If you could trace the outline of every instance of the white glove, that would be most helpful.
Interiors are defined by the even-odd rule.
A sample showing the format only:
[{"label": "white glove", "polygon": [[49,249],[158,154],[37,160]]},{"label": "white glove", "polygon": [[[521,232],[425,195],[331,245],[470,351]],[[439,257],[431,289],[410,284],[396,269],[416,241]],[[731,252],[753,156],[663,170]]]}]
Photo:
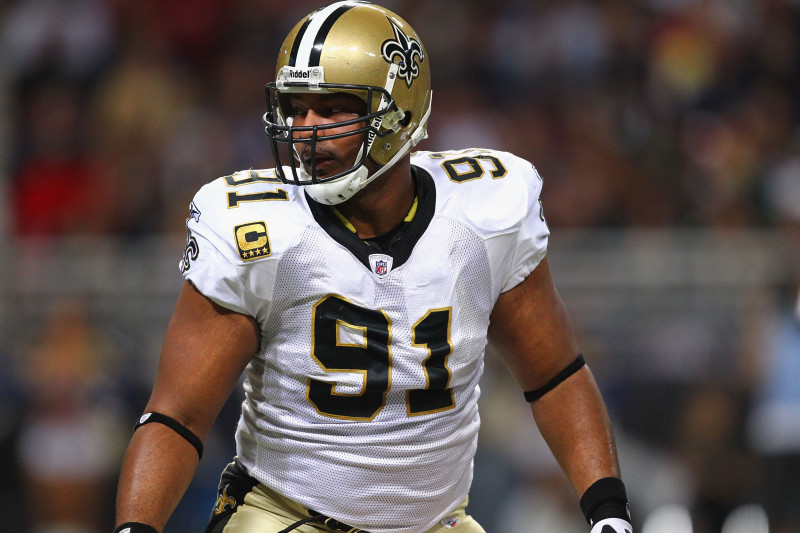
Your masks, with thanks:
[{"label": "white glove", "polygon": [[627,520],[616,518],[608,518],[599,521],[591,527],[591,533],[633,533],[632,525]]}]

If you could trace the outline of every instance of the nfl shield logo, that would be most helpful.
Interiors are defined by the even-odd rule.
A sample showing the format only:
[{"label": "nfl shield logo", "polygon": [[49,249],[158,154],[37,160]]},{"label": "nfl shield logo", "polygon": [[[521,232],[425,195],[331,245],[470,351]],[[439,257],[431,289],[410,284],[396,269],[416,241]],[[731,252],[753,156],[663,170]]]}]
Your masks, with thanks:
[{"label": "nfl shield logo", "polygon": [[440,521],[440,524],[445,528],[449,529],[457,527],[461,524],[460,520],[455,516],[450,516]]},{"label": "nfl shield logo", "polygon": [[372,272],[376,275],[381,278],[387,275],[391,272],[393,261],[393,257],[383,254],[371,254],[369,257],[369,262]]}]

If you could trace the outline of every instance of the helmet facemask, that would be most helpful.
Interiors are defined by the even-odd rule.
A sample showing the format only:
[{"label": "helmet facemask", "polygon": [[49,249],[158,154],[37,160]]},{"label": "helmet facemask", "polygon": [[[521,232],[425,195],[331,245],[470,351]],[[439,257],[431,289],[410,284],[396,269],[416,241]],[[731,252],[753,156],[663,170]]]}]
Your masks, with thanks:
[{"label": "helmet facemask", "polygon": [[[374,143],[397,132],[403,125],[406,113],[398,109],[390,94],[383,88],[343,84],[321,83],[310,87],[307,82],[279,82],[268,83],[266,89],[268,110],[262,118],[276,164],[276,173],[283,182],[300,186],[321,184],[332,182],[351,174],[364,167]],[[295,126],[290,115],[289,97],[292,93],[341,93],[355,94],[365,102],[367,110],[376,110],[348,120],[313,126]],[[349,168],[332,175],[321,177],[317,171],[315,157],[317,143],[352,136],[362,136],[363,140],[353,163]],[[302,145],[309,145],[311,157],[309,170],[305,169],[301,162]],[[327,133],[332,130],[360,124],[360,127],[339,133]],[[302,133],[311,134],[306,136],[298,135]]]}]

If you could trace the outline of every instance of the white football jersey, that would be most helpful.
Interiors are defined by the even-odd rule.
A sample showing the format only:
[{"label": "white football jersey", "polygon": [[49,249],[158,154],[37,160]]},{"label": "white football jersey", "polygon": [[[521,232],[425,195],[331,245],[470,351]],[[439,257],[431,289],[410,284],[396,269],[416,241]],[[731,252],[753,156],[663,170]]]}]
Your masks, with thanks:
[{"label": "white football jersey", "polygon": [[463,502],[470,486],[479,425],[477,402],[490,313],[498,295],[520,283],[545,256],[548,234],[539,199],[542,181],[532,164],[508,153],[477,149],[454,152],[417,152],[411,157],[419,204],[412,218],[384,251],[357,238],[330,209],[309,199],[301,188],[282,184],[271,170],[245,171],[207,183],[195,196],[187,221],[188,239],[180,270],[203,294],[223,306],[256,318],[261,330],[261,348],[246,369],[245,398],[236,436],[238,458],[256,479],[292,500],[350,525],[375,533],[424,532]]}]

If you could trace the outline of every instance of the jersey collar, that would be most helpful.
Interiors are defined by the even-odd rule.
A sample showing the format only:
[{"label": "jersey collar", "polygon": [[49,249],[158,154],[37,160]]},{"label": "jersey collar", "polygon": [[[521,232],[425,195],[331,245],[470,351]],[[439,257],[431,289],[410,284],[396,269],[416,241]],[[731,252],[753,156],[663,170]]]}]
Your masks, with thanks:
[{"label": "jersey collar", "polygon": [[377,253],[391,256],[394,270],[407,261],[417,243],[429,225],[435,212],[436,192],[432,177],[420,167],[412,166],[411,170],[417,194],[416,211],[410,212],[400,224],[400,228],[393,236],[389,245],[378,251],[374,244],[370,244],[361,239],[348,227],[349,223],[341,219],[331,207],[317,202],[306,194],[306,199],[314,219],[330,237],[346,248],[367,268],[372,270],[369,257]]}]

